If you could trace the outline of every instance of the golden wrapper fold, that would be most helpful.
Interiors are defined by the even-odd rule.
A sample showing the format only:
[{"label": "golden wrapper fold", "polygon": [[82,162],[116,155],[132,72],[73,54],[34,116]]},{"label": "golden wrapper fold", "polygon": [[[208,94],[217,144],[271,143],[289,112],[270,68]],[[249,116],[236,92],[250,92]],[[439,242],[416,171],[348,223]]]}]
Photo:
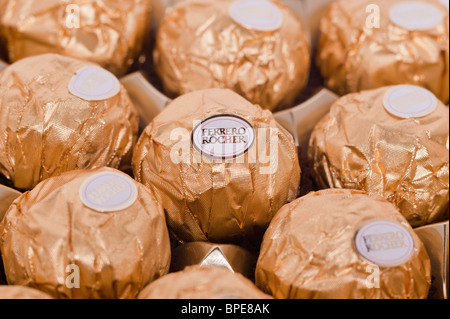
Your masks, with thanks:
[{"label": "golden wrapper fold", "polygon": [[55,53],[94,62],[109,70],[118,76],[125,74],[128,69],[141,55],[149,40],[150,32],[151,0],[129,0],[125,1],[105,0],[76,0],[68,2],[56,0],[0,0],[0,43],[4,42],[6,52],[12,63],[26,57],[47,53]]},{"label": "golden wrapper fold", "polygon": [[310,58],[310,46],[302,21],[289,8],[278,1],[269,1],[280,10],[283,19],[281,27],[275,30],[261,31],[245,27],[233,20],[229,12],[230,7],[236,0],[187,0],[174,4],[163,19],[159,28],[154,53],[154,65],[163,85],[166,94],[173,97],[198,90],[210,88],[225,88],[233,90],[253,103],[270,110],[291,105],[302,89],[306,86],[309,74]]},{"label": "golden wrapper fold", "polygon": [[112,97],[96,101],[88,101],[69,92],[69,85],[73,77],[81,68],[96,65],[56,54],[46,54],[23,59],[11,65],[0,74],[0,172],[13,182],[17,189],[31,189],[41,181],[69,170],[95,168],[106,166],[117,168],[121,166],[125,167],[130,165],[132,149],[137,138],[138,128],[138,115],[124,87],[120,86],[119,93]]},{"label": "golden wrapper fold", "polygon": [[45,293],[38,290],[27,287],[21,286],[8,286],[4,285],[6,286],[0,286],[0,299],[53,299],[53,298]]},{"label": "golden wrapper fold", "polygon": [[223,268],[214,266],[210,267],[191,266],[182,271],[171,273],[155,281],[149,285],[139,294],[138,299],[272,299],[272,297],[260,291],[250,280],[239,274]]},{"label": "golden wrapper fold", "polygon": [[[135,298],[142,289],[152,281],[169,272],[170,263],[170,242],[163,209],[149,190],[120,171],[110,168],[71,171],[44,181],[15,201],[8,211],[0,226],[0,247],[8,283],[36,288],[58,298],[84,299]],[[101,212],[85,205],[79,194],[80,188],[89,178],[102,173],[113,174],[122,176],[136,187],[137,197],[127,208],[106,212]]]},{"label": "golden wrapper fold", "polygon": [[[264,237],[256,270],[256,284],[260,289],[280,299],[422,299],[427,297],[431,281],[430,261],[426,249],[407,221],[392,204],[378,196],[371,196],[361,191],[347,190],[324,190],[317,192],[313,192],[285,206],[276,214]],[[361,256],[355,248],[355,237],[359,229],[366,223],[380,220],[392,222],[402,227],[412,237],[413,245],[409,259],[398,265],[389,267],[379,265]]]},{"label": "golden wrapper fold", "polygon": [[[134,150],[132,165],[135,178],[153,190],[166,211],[167,221],[172,234],[179,242],[208,241],[218,243],[240,243],[244,241],[255,242],[262,235],[276,211],[284,204],[295,199],[298,193],[300,180],[300,167],[298,161],[297,149],[292,136],[275,120],[271,112],[251,103],[232,91],[223,89],[208,89],[187,94],[175,99],[145,128]],[[254,142],[247,153],[230,160],[215,160],[204,157],[192,144],[191,137],[195,124],[212,117],[226,115],[236,116],[248,122],[256,133]],[[277,154],[265,160],[261,153],[268,154]],[[183,153],[177,164],[173,158]]]},{"label": "golden wrapper fold", "polygon": [[436,108],[431,114],[416,118],[400,118],[389,113],[384,106],[384,96],[393,86],[346,95],[332,105],[330,111],[316,126],[311,136],[308,153],[308,157],[311,164],[313,176],[319,188],[345,188],[363,190],[369,193],[380,195],[395,204],[413,227],[424,225],[448,219],[449,185],[449,109],[438,100]]},{"label": "golden wrapper fold", "polygon": [[190,243],[186,243],[172,250],[171,269],[172,272],[180,271],[189,266],[195,265],[206,266],[217,266],[226,268],[230,270],[241,274],[250,279],[254,279],[254,269],[256,258],[247,250],[241,247],[235,245],[221,244],[217,244],[205,242],[192,242]]},{"label": "golden wrapper fold", "polygon": [[[406,2],[402,0],[338,0],[333,2],[322,18],[320,26],[321,31],[316,61],[327,86],[340,95],[397,84],[410,84],[423,87],[431,91],[442,101],[447,104],[449,100],[449,16],[448,9],[441,1],[435,0],[419,1],[434,6],[443,18],[435,25],[430,25],[429,29],[411,30],[397,24],[390,17],[391,9],[395,6]],[[423,11],[420,16],[412,16],[411,21],[430,18]]]}]

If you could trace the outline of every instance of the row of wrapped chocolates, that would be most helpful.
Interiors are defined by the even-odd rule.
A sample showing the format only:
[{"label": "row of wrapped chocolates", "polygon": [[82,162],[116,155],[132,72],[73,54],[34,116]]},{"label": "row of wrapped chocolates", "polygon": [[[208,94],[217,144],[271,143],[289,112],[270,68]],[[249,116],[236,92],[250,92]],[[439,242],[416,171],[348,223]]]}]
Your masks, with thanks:
[{"label": "row of wrapped chocolates", "polygon": [[[448,219],[448,108],[440,100],[448,101],[448,88],[434,91],[437,73],[448,83],[448,12],[439,0],[426,6],[439,23],[420,31],[382,18],[380,28],[334,33],[351,37],[344,41],[371,39],[366,32],[389,48],[385,51],[372,42],[360,53],[325,48],[337,45],[328,39],[328,15],[323,18],[324,33],[319,48],[318,63],[333,64],[348,57],[349,68],[339,68],[339,74],[362,86],[345,85],[345,93],[326,80],[327,85],[342,94],[363,89],[373,89],[342,96],[315,128],[309,141],[308,166],[300,168],[295,137],[277,121],[271,111],[291,104],[305,85],[309,73],[310,45],[300,20],[286,7],[276,1],[185,1],[175,5],[163,19],[156,39],[154,60],[165,94],[175,98],[140,132],[138,112],[124,87],[114,75],[93,62],[69,57],[68,51],[21,57],[0,74],[0,170],[15,188],[26,191],[7,210],[0,226],[0,249],[11,294],[28,285],[57,298],[219,298],[427,298],[431,282],[431,263],[425,247],[412,228]],[[219,268],[191,267],[168,274],[175,246],[197,241],[231,243],[249,248],[259,256],[251,279]],[[63,8],[48,1],[48,5],[14,6],[12,1],[0,1],[11,18],[19,7],[33,13]],[[310,173],[319,188],[335,188],[314,192],[298,198],[302,179]],[[84,36],[79,28],[74,39],[49,46],[56,50],[81,38],[86,48],[103,42]],[[355,13],[367,9],[351,0],[334,2],[329,11],[355,7]],[[70,264],[79,268],[79,289],[66,282]],[[403,53],[411,54],[403,60],[415,66],[412,72],[386,58],[392,53],[400,61]],[[395,3],[378,2],[381,10],[404,13]],[[267,19],[262,20],[248,18],[256,5]],[[352,78],[356,61],[362,62],[355,69],[369,68],[356,80]],[[408,79],[382,75],[395,67],[395,74],[408,74]],[[32,43],[33,36],[10,35],[10,38]],[[374,63],[360,61],[375,47]],[[436,52],[438,63],[419,50]],[[6,44],[8,51],[20,52],[22,46]],[[82,8],[81,12],[95,13],[97,9]],[[202,280],[204,292],[194,289]],[[104,13],[116,13],[114,5]],[[434,67],[423,66],[424,58]],[[366,74],[377,74],[372,82]]]}]

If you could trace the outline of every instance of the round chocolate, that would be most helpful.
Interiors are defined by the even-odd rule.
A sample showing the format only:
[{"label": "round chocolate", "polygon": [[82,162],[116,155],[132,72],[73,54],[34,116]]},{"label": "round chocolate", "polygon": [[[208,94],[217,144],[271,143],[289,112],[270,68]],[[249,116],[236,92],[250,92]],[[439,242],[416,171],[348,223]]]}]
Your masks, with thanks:
[{"label": "round chocolate", "polygon": [[95,168],[106,166],[117,168],[121,165],[130,165],[132,148],[137,138],[138,128],[138,115],[125,89],[112,74],[94,64],[54,54],[45,54],[24,59],[12,64],[0,74],[0,162],[0,172],[13,182],[15,187],[21,189],[30,189],[43,180],[69,170]]},{"label": "round chocolate", "polygon": [[249,1],[233,0],[187,0],[175,4],[163,18],[158,32],[154,54],[155,68],[162,82],[166,94],[173,97],[198,90],[210,88],[225,88],[233,90],[253,103],[258,104],[262,107],[271,110],[290,105],[306,85],[308,80],[310,61],[309,43],[302,22],[289,8],[278,1],[266,0]]},{"label": "round chocolate", "polygon": [[394,0],[338,0],[333,2],[321,21],[321,32],[317,56],[317,63],[328,87],[341,95],[395,84],[411,84],[424,87],[431,91],[446,104],[449,99],[449,17],[448,8],[439,0],[416,1]]},{"label": "round chocolate", "polygon": [[179,241],[209,241],[219,243],[235,243],[243,241],[257,241],[262,235],[276,211],[286,203],[296,198],[299,189],[300,171],[296,146],[292,137],[274,118],[271,112],[251,103],[232,91],[223,89],[210,89],[186,94],[176,99],[165,108],[146,128],[137,143],[133,156],[133,169],[135,178],[153,190],[164,207],[171,232]]},{"label": "round chocolate", "polygon": [[371,196],[361,191],[329,189],[311,193],[285,206],[276,214],[264,236],[256,269],[256,285],[264,291],[271,294],[276,298],[305,299],[414,299],[427,297],[431,281],[431,269],[429,257],[423,244],[405,219],[391,203],[378,196]]},{"label": "round chocolate", "polygon": [[31,288],[23,286],[13,286],[9,285],[11,286],[0,286],[0,299],[53,299],[52,297],[41,291]]},{"label": "round chocolate", "polygon": [[28,286],[37,288],[57,298],[134,298],[147,284],[168,272],[170,265],[170,243],[163,210],[149,189],[135,181],[126,174],[111,168],[72,171],[41,182],[31,191],[25,193],[15,201],[7,212],[0,226],[0,246],[7,278],[9,284]]},{"label": "round chocolate", "polygon": [[197,266],[189,266],[182,271],[171,273],[155,281],[149,285],[139,294],[138,299],[272,299],[272,297],[260,291],[250,280],[239,274],[222,267],[212,266],[203,267]]},{"label": "round chocolate", "polygon": [[151,0],[129,0],[125,1],[107,0],[73,0],[69,2],[57,0],[3,0],[0,5],[0,43],[4,41],[6,54],[12,62],[35,55],[50,53],[55,53],[96,63],[109,70],[118,76],[122,76],[139,57],[143,50],[150,35],[150,22]]},{"label": "round chocolate", "polygon": [[400,85],[355,93],[343,97],[333,104],[329,112],[316,126],[312,133],[308,153],[314,178],[320,188],[346,188],[363,190],[372,194],[378,194],[395,204],[413,227],[440,221],[448,217],[449,187],[449,109],[430,92],[422,88],[408,85]]}]

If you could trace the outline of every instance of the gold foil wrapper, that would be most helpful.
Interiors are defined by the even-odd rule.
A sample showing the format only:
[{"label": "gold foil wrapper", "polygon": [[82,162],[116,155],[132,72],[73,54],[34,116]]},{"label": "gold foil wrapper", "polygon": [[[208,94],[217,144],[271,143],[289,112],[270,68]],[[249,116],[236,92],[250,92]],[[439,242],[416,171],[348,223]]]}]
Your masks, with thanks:
[{"label": "gold foil wrapper", "polygon": [[[370,196],[360,191],[348,190],[323,190],[318,192],[313,192],[285,206],[276,214],[264,237],[256,270],[256,285],[264,291],[271,294],[276,298],[305,299],[412,299],[426,298],[428,293],[431,281],[430,261],[425,248],[408,223],[392,204],[378,196]],[[376,220],[386,220],[402,225],[412,237],[414,245],[409,259],[400,265],[389,267],[379,266],[362,257],[355,248],[354,239],[362,224]]]},{"label": "gold foil wrapper", "polygon": [[253,103],[261,105],[263,108],[272,110],[290,105],[306,85],[309,74],[310,59],[309,44],[302,22],[288,7],[277,1],[272,1],[281,11],[283,18],[282,26],[274,31],[257,31],[245,28],[233,20],[228,12],[235,0],[187,0],[174,5],[163,19],[159,28],[154,53],[155,68],[162,82],[165,92],[172,97],[198,90],[210,88],[225,88],[233,90]]},{"label": "gold foil wrapper", "polygon": [[[442,21],[436,26],[428,30],[409,30],[394,23],[390,18],[390,11],[392,7],[406,1],[402,0],[336,0],[322,18],[320,28],[321,32],[317,56],[317,63],[328,87],[341,95],[396,84],[411,84],[424,87],[431,91],[446,104],[449,100],[449,15],[448,10],[443,3],[437,0],[430,0],[422,1],[436,7],[443,16]],[[378,9],[380,14],[379,25],[376,24]],[[412,17],[419,21],[422,17]]]},{"label": "gold foil wrapper", "polygon": [[213,266],[209,267],[191,266],[182,271],[171,273],[155,281],[149,285],[139,294],[138,299],[272,299],[272,297],[260,291],[250,280],[239,274],[223,268]]},{"label": "gold foil wrapper", "polygon": [[129,0],[125,1],[105,0],[74,0],[69,2],[57,0],[0,0],[0,41],[4,42],[10,61],[14,62],[26,57],[47,53],[55,53],[93,62],[98,64],[119,76],[123,75],[138,58],[150,36],[150,22],[151,0]]},{"label": "gold foil wrapper", "polygon": [[319,188],[344,188],[364,190],[369,193],[381,195],[396,205],[411,224],[414,227],[448,219],[449,183],[449,109],[439,101],[435,110],[430,114],[422,117],[405,119],[391,115],[384,107],[383,102],[385,94],[390,87],[346,95],[333,104],[329,113],[316,126],[311,136],[308,154],[315,180]]},{"label": "gold foil wrapper", "polygon": [[[57,298],[89,299],[126,298],[135,298],[142,289],[152,281],[169,272],[170,263],[170,242],[163,209],[149,190],[123,173],[111,168],[102,168],[94,170],[80,170],[67,172],[58,177],[50,178],[42,182],[31,191],[25,193],[12,204],[0,226],[0,247],[3,258],[6,276],[9,284],[26,286],[39,289]],[[110,212],[100,212],[86,206],[80,199],[79,190],[86,180],[96,174],[105,172],[119,174],[127,177],[137,187],[137,198],[128,208]],[[77,274],[79,279],[79,288],[75,286]]]},{"label": "gold foil wrapper", "polygon": [[235,245],[219,244],[204,242],[193,242],[189,243],[186,243],[172,250],[171,271],[174,272],[182,270],[188,266],[196,265],[205,266],[218,266],[223,267],[235,272],[239,273],[252,280],[254,279],[254,268],[256,259],[250,252],[243,248]]},{"label": "gold foil wrapper", "polygon": [[38,290],[22,286],[0,286],[0,299],[53,299],[53,298],[45,293]]},{"label": "gold foil wrapper", "polygon": [[69,170],[93,168],[108,166],[116,168],[121,165],[125,167],[130,165],[132,149],[137,138],[138,128],[138,115],[125,89],[121,86],[120,92],[115,96],[99,101],[87,101],[70,93],[68,87],[73,76],[82,68],[93,64],[54,54],[45,54],[24,59],[11,65],[0,74],[0,172],[14,182],[15,187],[21,189],[30,189],[43,180]]},{"label": "gold foil wrapper", "polygon": [[[153,190],[166,211],[167,221],[172,234],[178,241],[208,241],[218,243],[240,243],[244,241],[255,242],[265,230],[274,214],[286,203],[295,199],[298,193],[300,180],[300,167],[298,161],[297,149],[292,136],[275,120],[271,112],[251,103],[232,91],[223,89],[209,89],[186,94],[176,99],[167,106],[146,128],[139,139],[133,154],[133,171],[136,179]],[[190,142],[194,124],[216,115],[234,115],[246,120],[258,132],[252,147],[243,155],[231,160],[210,160],[201,155]],[[278,154],[266,161],[262,159],[261,154],[265,150],[269,155],[269,149]],[[184,153],[178,162],[173,161],[173,154]],[[176,136],[181,130],[185,130],[185,137]]]}]

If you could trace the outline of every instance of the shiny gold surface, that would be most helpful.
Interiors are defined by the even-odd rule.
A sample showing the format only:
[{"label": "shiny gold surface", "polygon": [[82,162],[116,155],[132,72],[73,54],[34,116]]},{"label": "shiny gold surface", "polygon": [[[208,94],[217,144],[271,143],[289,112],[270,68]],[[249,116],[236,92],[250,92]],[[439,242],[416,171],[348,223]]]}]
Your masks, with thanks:
[{"label": "shiny gold surface", "polygon": [[56,0],[0,0],[0,42],[5,42],[5,49],[12,63],[26,57],[47,53],[56,53],[97,63],[119,76],[123,75],[142,52],[150,35],[150,22],[151,0],[129,0],[125,1],[105,0],[74,0],[69,2]]},{"label": "shiny gold surface", "polygon": [[[47,179],[15,201],[8,211],[0,226],[0,247],[7,279],[9,284],[27,286],[41,290],[57,298],[91,299],[98,298],[134,298],[147,284],[168,272],[170,264],[170,248],[169,237],[163,210],[151,192],[144,186],[135,182],[139,197],[129,208],[112,212],[102,213],[89,208],[82,203],[78,194],[80,187],[86,179],[100,172],[110,172],[126,175],[112,168],[102,168],[95,170],[78,170],[65,173],[60,176]],[[79,288],[75,288],[66,282],[75,284],[77,273],[79,277]]]},{"label": "shiny gold surface", "polygon": [[[401,0],[338,0],[332,4],[321,20],[321,33],[317,57],[317,63],[328,87],[341,95],[362,90],[372,89],[395,84],[411,84],[424,87],[436,94],[444,103],[448,103],[449,99],[449,17],[448,10],[443,3],[437,0],[424,1],[435,6],[442,12],[443,20],[439,25],[431,30],[409,31],[393,23],[388,16],[392,6],[405,1]],[[367,27],[366,22],[373,26],[375,12],[372,5],[377,5],[380,13],[379,27]]]},{"label": "shiny gold surface", "polygon": [[167,95],[174,97],[197,90],[211,88],[227,88],[233,90],[253,103],[258,104],[267,109],[273,110],[279,107],[290,105],[305,86],[308,78],[310,61],[309,45],[302,22],[288,7],[277,1],[273,1],[283,14],[283,23],[280,29],[268,32],[257,31],[245,28],[233,21],[228,12],[235,0],[186,0],[174,5],[163,19],[158,32],[154,55],[155,67],[163,83]]},{"label": "shiny gold surface", "polygon": [[235,245],[219,244],[204,242],[190,242],[182,245],[172,250],[171,271],[179,271],[184,269],[185,267],[195,265],[211,265],[222,266],[241,274],[250,279],[253,279],[254,275],[254,263],[256,262],[256,258],[250,252],[243,248]]},{"label": "shiny gold surface", "polygon": [[[426,249],[409,224],[391,203],[377,196],[370,196],[360,191],[348,190],[325,190],[317,192],[313,192],[285,206],[276,214],[264,236],[256,271],[256,284],[264,291],[271,294],[276,298],[307,299],[386,299],[426,298],[431,281],[430,262]],[[382,219],[394,222],[403,226],[413,236],[414,246],[410,259],[398,266],[390,267],[379,267],[361,256],[354,247],[354,238],[361,225],[370,221]]]},{"label": "shiny gold surface", "polygon": [[191,266],[182,271],[171,273],[155,281],[146,287],[138,296],[139,299],[272,299],[272,297],[258,290],[252,282],[241,275],[230,271],[224,268],[213,266],[209,267]]},{"label": "shiny gold surface", "polygon": [[383,98],[389,87],[344,96],[332,105],[330,112],[317,124],[311,136],[308,155],[316,182],[320,188],[346,188],[363,190],[372,194],[379,194],[397,206],[413,227],[436,222],[448,219],[449,185],[449,109],[439,101],[435,112],[419,118],[401,119],[388,113],[383,106]]},{"label": "shiny gold surface", "polygon": [[0,286],[0,299],[53,299],[52,297],[48,295],[41,291],[26,287],[20,286]]},{"label": "shiny gold surface", "polygon": [[53,54],[45,54],[24,59],[11,65],[0,74],[0,172],[13,181],[16,188],[23,189],[31,189],[40,181],[70,170],[108,166],[116,168],[121,164],[125,167],[130,164],[132,148],[137,138],[138,124],[138,115],[123,86],[117,95],[103,101],[87,101],[69,93],[68,86],[75,73],[81,68],[92,64],[71,58]]},{"label": "shiny gold surface", "polygon": [[[300,171],[296,146],[291,135],[276,122],[271,112],[252,104],[230,90],[218,89],[208,89],[187,94],[174,100],[147,126],[140,138],[134,151],[133,160],[133,171],[136,179],[152,189],[165,209],[169,227],[176,238],[181,241],[209,241],[219,243],[235,243],[244,240],[256,241],[262,234],[268,225],[272,217],[281,206],[296,198],[299,189]],[[269,140],[275,141],[272,145],[278,153],[273,162],[264,162],[258,154],[251,159],[248,152],[234,161],[208,160],[201,157],[191,144],[190,137],[195,123],[217,114],[228,114],[237,115],[249,122],[255,130],[264,129],[266,134],[257,135],[254,146],[264,145],[268,154],[270,149]],[[177,163],[172,160],[173,151],[187,153],[187,158]],[[187,133],[187,143],[184,151],[178,146],[184,140],[176,134],[181,129]],[[263,169],[273,168],[273,173],[264,173]]]}]

